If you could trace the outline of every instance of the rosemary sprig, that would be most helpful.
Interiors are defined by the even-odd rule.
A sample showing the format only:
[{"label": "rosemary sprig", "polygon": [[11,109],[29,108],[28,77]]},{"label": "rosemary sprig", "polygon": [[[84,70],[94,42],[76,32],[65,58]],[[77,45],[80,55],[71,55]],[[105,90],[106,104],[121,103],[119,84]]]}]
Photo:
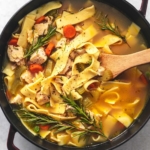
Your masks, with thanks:
[{"label": "rosemary sprig", "polygon": [[73,108],[74,108],[74,110],[75,114],[79,115],[81,122],[85,123],[87,125],[93,126],[93,129],[95,130],[84,130],[89,133],[93,133],[98,134],[105,137],[105,136],[103,132],[102,124],[100,121],[98,126],[96,123],[96,121],[93,116],[92,118],[91,115],[80,105],[79,105],[73,100],[65,96],[61,95],[61,96],[65,103],[66,103]]},{"label": "rosemary sprig", "polygon": [[[62,132],[68,130],[72,130],[72,132],[75,136],[79,136],[79,140],[83,139],[81,138],[86,138],[87,136],[87,135],[91,134],[95,134],[100,135],[104,137],[106,136],[99,130],[95,129],[89,129],[85,128],[85,129],[74,126],[71,122],[64,122],[58,121],[54,119],[51,117],[45,115],[39,114],[32,112],[29,111],[23,108],[22,108],[18,110],[14,110],[14,112],[15,112],[19,115],[19,119],[20,117],[24,122],[31,123],[35,125],[41,125],[51,124],[49,131],[50,130],[56,129],[56,131],[54,133],[56,134],[60,132]],[[38,126],[34,126],[36,127]]]},{"label": "rosemary sprig", "polygon": [[94,118],[93,118],[87,113],[83,107],[79,105],[73,100],[65,96],[61,95],[62,99],[63,97],[64,102],[68,104],[69,105],[74,108],[74,112],[80,116],[81,121],[85,122],[87,124],[94,124],[95,121]]},{"label": "rosemary sprig", "polygon": [[51,26],[50,26],[47,34],[44,36],[39,37],[36,43],[37,44],[32,44],[28,50],[26,50],[26,55],[25,53],[24,58],[30,57],[37,49],[44,45],[48,43],[50,38],[55,35],[56,32],[56,28]]},{"label": "rosemary sprig", "polygon": [[100,14],[97,16],[96,15],[96,20],[100,22],[98,22],[96,23],[100,26],[101,30],[107,30],[111,32],[115,35],[122,39],[125,43],[127,43],[126,38],[126,37],[121,34],[120,31],[119,27],[114,23],[115,24],[111,24],[109,19],[108,16],[109,15],[103,15],[102,13]]},{"label": "rosemary sprig", "polygon": [[54,129],[58,129],[55,131],[55,135],[56,134],[63,131],[76,129],[75,126],[74,126],[71,124],[64,124],[66,123],[62,124],[64,123],[61,123],[57,124],[50,128],[50,130]]},{"label": "rosemary sprig", "polygon": [[51,117],[44,115],[38,114],[28,111],[27,110],[22,108],[23,109],[15,110],[13,111],[19,114],[20,119],[21,117],[24,122],[32,123],[36,125],[42,125],[51,124],[55,124],[59,122],[55,120]]}]

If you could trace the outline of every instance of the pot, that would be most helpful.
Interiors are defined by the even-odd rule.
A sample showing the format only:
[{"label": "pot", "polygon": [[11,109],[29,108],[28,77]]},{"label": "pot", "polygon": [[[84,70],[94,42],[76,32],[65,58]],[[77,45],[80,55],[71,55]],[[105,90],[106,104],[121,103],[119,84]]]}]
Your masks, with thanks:
[{"label": "pot", "polygon": [[[13,141],[11,139],[15,134],[17,130],[21,135],[34,144],[46,150],[61,150],[80,149],[78,148],[73,148],[67,147],[65,146],[61,147],[55,144],[43,140],[36,136],[34,136],[28,131],[26,129],[21,123],[20,121],[12,111],[11,107],[5,95],[3,78],[3,74],[1,72],[0,75],[0,104],[3,111],[5,115],[11,124],[10,133],[9,133],[11,137],[8,139],[8,149],[14,150],[18,149],[13,145]],[[150,26],[145,17],[147,5],[148,0],[142,0],[142,3],[140,11],[138,11],[130,4],[124,0],[97,0],[97,1],[105,3],[115,8],[125,15],[139,26],[141,27],[141,30],[143,35],[146,40],[148,47],[150,47]],[[84,148],[81,149],[84,150],[98,150],[100,149],[105,150],[109,150],[114,148],[122,144],[128,140],[138,132],[145,124],[149,119],[150,117],[150,110],[149,112],[150,105],[150,101],[148,101],[143,111],[136,121],[135,120],[129,128],[128,128],[122,133],[111,141],[100,144],[96,144],[92,146]],[[0,37],[0,67],[2,71],[2,69],[4,56],[6,51],[7,43],[10,37],[11,37],[11,33],[16,29],[18,21],[29,12],[45,3],[49,2],[51,0],[38,0],[38,4],[36,0],[32,0],[19,10],[9,21],[3,30]]]}]

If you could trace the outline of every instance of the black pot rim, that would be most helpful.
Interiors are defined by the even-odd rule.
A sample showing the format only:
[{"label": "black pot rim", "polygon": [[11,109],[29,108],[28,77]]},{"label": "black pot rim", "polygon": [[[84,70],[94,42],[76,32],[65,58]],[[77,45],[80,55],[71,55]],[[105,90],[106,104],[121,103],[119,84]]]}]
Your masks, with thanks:
[{"label": "black pot rim", "polygon": [[[44,149],[59,150],[70,150],[70,147],[60,146],[57,145],[43,140],[36,136],[34,136],[24,127],[20,121],[12,111],[10,104],[8,103],[8,99],[6,98],[4,89],[3,76],[2,71],[1,74],[0,87],[1,87],[0,92],[0,104],[3,111],[5,115],[8,120],[20,134],[32,143],[37,146]],[[87,150],[97,150],[101,148],[107,150],[113,149],[121,145],[127,141],[131,138],[137,133],[139,132],[149,119],[150,117],[150,110],[149,112],[150,105],[150,101],[148,101],[143,111],[136,121],[134,121],[130,127],[110,142],[106,142],[101,144],[97,144],[89,147],[83,148],[71,148],[78,150],[78,149]],[[19,20],[28,13],[34,9],[47,2],[49,2],[49,0],[41,0],[37,3],[33,0],[24,5],[21,9],[19,9],[9,21],[3,30],[0,37],[0,63],[1,71],[2,69],[4,52],[2,52],[3,48],[5,51],[5,48],[9,39],[10,35],[14,30],[17,25],[18,20]],[[150,32],[150,26],[147,20],[138,12],[136,8],[126,1],[122,0],[113,0],[115,1],[107,0],[97,0],[97,1],[105,3],[114,7],[118,10],[124,14],[125,10],[126,6],[131,14],[132,12],[135,17],[136,18],[130,18],[136,23],[140,20],[139,26],[143,29],[143,33],[145,36],[148,44],[150,47],[150,36],[144,29],[144,28],[148,28]],[[129,16],[130,15],[126,12],[127,16]],[[12,27],[9,26],[14,26]]]}]

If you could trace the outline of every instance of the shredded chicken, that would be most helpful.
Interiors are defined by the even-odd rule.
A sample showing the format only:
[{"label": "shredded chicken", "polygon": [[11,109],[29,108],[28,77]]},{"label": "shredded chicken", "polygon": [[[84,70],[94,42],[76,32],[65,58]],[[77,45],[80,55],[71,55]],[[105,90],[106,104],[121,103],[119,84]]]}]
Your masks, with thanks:
[{"label": "shredded chicken", "polygon": [[46,35],[48,31],[49,25],[53,24],[52,23],[53,17],[51,16],[49,17],[45,17],[46,22],[37,24],[34,25],[34,28],[38,34],[39,35]]},{"label": "shredded chicken", "polygon": [[18,94],[12,99],[11,99],[10,103],[15,104],[21,104],[23,99],[23,97],[19,94]]},{"label": "shredded chicken", "polygon": [[100,66],[97,72],[99,76],[102,76],[105,70],[105,68],[101,66]]},{"label": "shredded chicken", "polygon": [[38,64],[42,64],[47,60],[47,56],[46,55],[43,47],[41,47],[31,55],[30,60],[30,64],[34,64],[34,63]]},{"label": "shredded chicken", "polygon": [[23,48],[19,46],[18,47],[12,46],[14,45],[9,45],[7,50],[8,56],[11,62],[14,62],[18,64],[16,65],[24,65],[24,53]]},{"label": "shredded chicken", "polygon": [[70,56],[71,60],[72,60],[76,59],[74,58],[85,53],[85,49],[81,48],[82,49],[78,49],[71,52],[69,58]]},{"label": "shredded chicken", "polygon": [[36,96],[37,102],[39,105],[42,105],[50,101],[49,97],[47,95],[43,94],[40,92],[38,92]]},{"label": "shredded chicken", "polygon": [[61,74],[65,74],[69,71],[70,71],[73,61],[72,63],[71,59],[68,59],[68,61],[65,68],[64,69],[61,73]]},{"label": "shredded chicken", "polygon": [[21,74],[20,79],[22,81],[24,81],[28,83],[32,83],[33,75],[30,71],[27,70]]},{"label": "shredded chicken", "polygon": [[75,28],[77,32],[82,32],[83,30],[81,26],[77,25],[76,24]]}]

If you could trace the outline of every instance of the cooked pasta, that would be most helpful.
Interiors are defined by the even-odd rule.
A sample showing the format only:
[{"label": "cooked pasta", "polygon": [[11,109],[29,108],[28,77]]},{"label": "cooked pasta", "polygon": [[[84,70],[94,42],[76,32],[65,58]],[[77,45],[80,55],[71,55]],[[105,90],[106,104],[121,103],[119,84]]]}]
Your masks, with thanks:
[{"label": "cooked pasta", "polygon": [[52,1],[40,7],[26,15],[19,23],[20,32],[14,32],[8,44],[7,54],[9,59],[4,67],[3,72],[5,75],[4,80],[6,87],[6,94],[10,103],[19,106],[14,110],[24,126],[35,136],[39,135],[42,139],[46,139],[59,145],[68,145],[78,147],[83,147],[91,144],[104,142],[115,137],[131,125],[134,120],[138,118],[146,103],[148,82],[143,71],[136,67],[129,69],[115,79],[112,79],[111,71],[104,68],[101,64],[101,53],[120,54],[126,54],[141,50],[146,46],[144,40],[140,34],[140,27],[130,21],[124,16],[120,14],[124,19],[126,23],[120,23],[120,21],[117,10],[110,10],[106,4],[99,3],[95,1],[82,1],[74,5],[73,0],[66,1]]}]

